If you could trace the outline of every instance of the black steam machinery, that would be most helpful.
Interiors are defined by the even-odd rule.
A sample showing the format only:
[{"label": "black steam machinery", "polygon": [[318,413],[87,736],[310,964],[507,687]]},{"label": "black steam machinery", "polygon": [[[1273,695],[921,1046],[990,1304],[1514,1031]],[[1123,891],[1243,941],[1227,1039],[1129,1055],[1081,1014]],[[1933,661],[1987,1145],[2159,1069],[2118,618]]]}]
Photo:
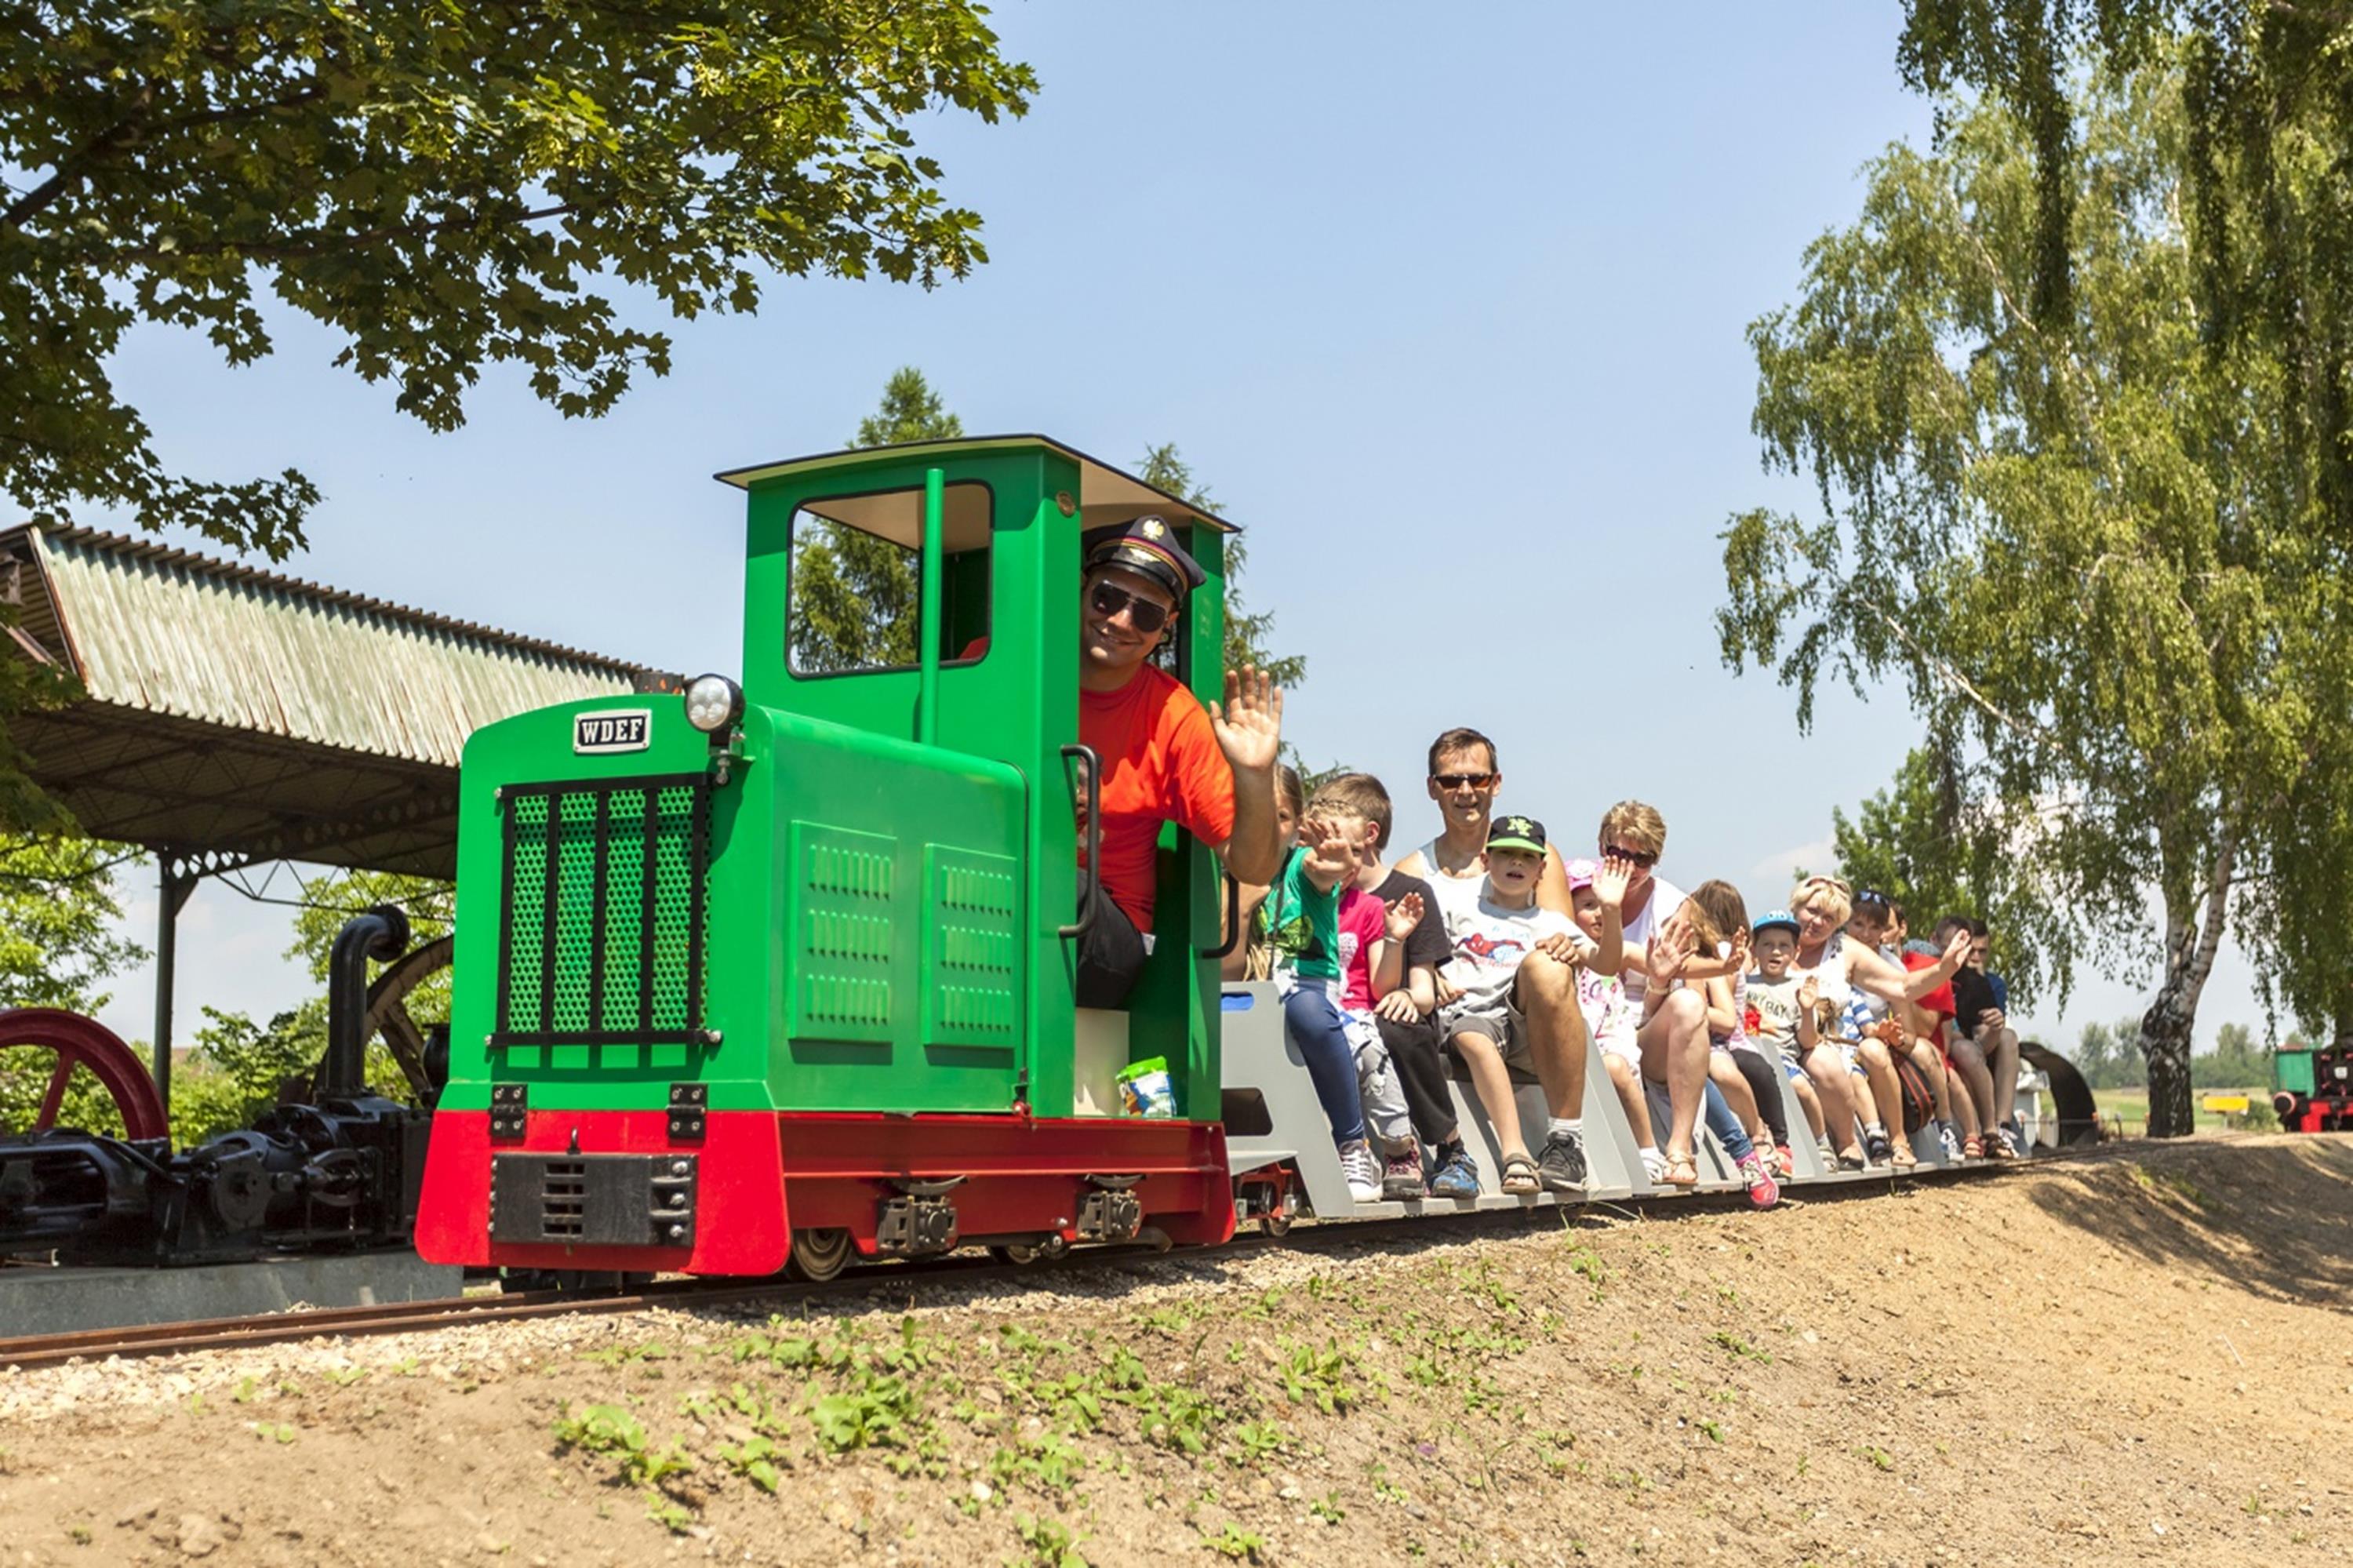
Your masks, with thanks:
[{"label": "black steam machinery", "polygon": [[[307,1086],[300,1079],[250,1126],[175,1152],[159,1117],[125,1118],[129,1137],[37,1124],[29,1134],[0,1137],[0,1255],[47,1255],[60,1262],[167,1265],[237,1260],[286,1251],[364,1248],[405,1243],[410,1236],[425,1162],[431,1111],[371,1094],[364,1084],[368,960],[390,961],[404,952],[410,938],[406,916],[396,906],[379,906],[347,921],[330,952],[328,1048]],[[102,1034],[143,1081],[143,1065],[112,1034],[90,1021],[57,1014]],[[84,1033],[73,1046],[104,1080],[107,1066]],[[447,1032],[438,1033],[434,1078],[446,1082]],[[47,1108],[53,1116],[66,1072],[62,1065]]]}]

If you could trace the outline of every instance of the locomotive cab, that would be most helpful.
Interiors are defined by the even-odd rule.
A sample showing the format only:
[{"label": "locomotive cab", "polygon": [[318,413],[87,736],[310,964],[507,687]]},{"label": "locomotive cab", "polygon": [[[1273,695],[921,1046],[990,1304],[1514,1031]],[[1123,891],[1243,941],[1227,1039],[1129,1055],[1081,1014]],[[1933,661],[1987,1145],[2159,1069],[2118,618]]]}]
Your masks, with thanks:
[{"label": "locomotive cab", "polygon": [[[723,472],[748,495],[741,689],[707,677],[683,694],[539,710],[477,732],[464,756],[459,855],[468,904],[459,919],[450,1086],[437,1118],[418,1245],[429,1257],[543,1268],[767,1273],[790,1256],[817,1275],[858,1255],[919,1254],[976,1239],[1036,1250],[1156,1232],[1173,1241],[1222,1240],[1233,1223],[1219,1112],[1219,879],[1210,851],[1171,827],[1161,842],[1155,949],[1124,1017],[1083,1016],[1074,1005],[1082,748],[1078,746],[1082,534],[1157,514],[1208,574],[1178,619],[1171,672],[1208,701],[1221,688],[1223,522],[1054,440],[1018,435],[843,452]],[[1111,1080],[1131,1060],[1164,1059],[1176,1099],[1172,1118],[1120,1116]]]}]

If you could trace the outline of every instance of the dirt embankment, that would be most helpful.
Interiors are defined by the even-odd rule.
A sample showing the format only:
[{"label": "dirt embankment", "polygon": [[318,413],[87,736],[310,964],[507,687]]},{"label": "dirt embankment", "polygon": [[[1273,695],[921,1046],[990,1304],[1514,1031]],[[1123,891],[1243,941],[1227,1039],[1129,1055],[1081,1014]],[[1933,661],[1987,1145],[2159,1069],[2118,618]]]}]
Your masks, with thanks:
[{"label": "dirt embankment", "polygon": [[2295,1563],[2348,1556],[2347,1344],[2353,1144],[2276,1138],[2125,1149],[2104,1159],[1988,1180],[1746,1213],[1583,1220],[1361,1255],[1266,1254],[1050,1276],[1036,1289],[975,1297],[935,1288],[782,1323],[676,1313],[0,1379],[0,1563],[621,1563],[707,1559],[763,1563],[1601,1562],[1957,1563]]}]

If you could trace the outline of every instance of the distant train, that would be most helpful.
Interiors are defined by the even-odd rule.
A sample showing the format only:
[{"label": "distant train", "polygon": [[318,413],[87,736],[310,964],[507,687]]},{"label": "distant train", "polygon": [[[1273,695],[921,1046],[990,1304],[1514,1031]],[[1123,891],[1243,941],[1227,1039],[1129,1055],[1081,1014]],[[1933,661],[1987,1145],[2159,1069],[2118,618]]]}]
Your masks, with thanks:
[{"label": "distant train", "polygon": [[2273,1105],[2284,1130],[2311,1132],[2353,1129],[2353,1047],[2340,1042],[2315,1046],[2281,1046],[2274,1054]]}]

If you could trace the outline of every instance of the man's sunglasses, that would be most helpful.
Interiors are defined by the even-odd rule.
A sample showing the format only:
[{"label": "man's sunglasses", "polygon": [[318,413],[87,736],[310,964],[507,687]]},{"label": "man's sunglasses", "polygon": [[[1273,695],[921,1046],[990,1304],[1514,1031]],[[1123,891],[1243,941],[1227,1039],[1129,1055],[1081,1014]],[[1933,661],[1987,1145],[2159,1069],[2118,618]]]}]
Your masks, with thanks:
[{"label": "man's sunglasses", "polygon": [[1458,773],[1431,775],[1432,779],[1440,789],[1450,790],[1466,788],[1483,789],[1493,784],[1498,776],[1493,772]]},{"label": "man's sunglasses", "polygon": [[1091,590],[1091,604],[1095,612],[1107,620],[1115,618],[1123,609],[1127,610],[1131,625],[1141,633],[1151,634],[1164,628],[1171,616],[1170,608],[1106,582],[1097,582]]},{"label": "man's sunglasses", "polygon": [[1605,850],[1605,854],[1624,859],[1641,869],[1648,870],[1656,864],[1660,857],[1655,853],[1637,851],[1620,846],[1613,845]]}]

